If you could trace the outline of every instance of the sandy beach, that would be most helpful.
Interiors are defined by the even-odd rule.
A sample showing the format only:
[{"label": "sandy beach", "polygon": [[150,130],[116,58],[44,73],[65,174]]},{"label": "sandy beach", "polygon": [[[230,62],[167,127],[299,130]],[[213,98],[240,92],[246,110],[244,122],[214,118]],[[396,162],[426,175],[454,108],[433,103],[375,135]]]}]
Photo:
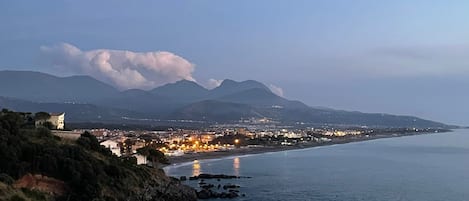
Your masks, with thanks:
[{"label": "sandy beach", "polygon": [[356,142],[372,140],[386,138],[398,137],[416,135],[427,134],[429,133],[420,133],[393,134],[382,135],[362,136],[358,136],[343,138],[333,138],[332,141],[326,142],[311,142],[305,143],[289,146],[283,146],[279,145],[275,146],[253,147],[242,147],[224,151],[210,152],[205,152],[193,153],[185,154],[181,156],[169,157],[170,163],[173,165],[189,162],[196,160],[213,159],[222,158],[232,156],[239,156],[251,154],[258,154],[270,152],[286,151],[289,150],[302,149],[314,147],[331,145],[338,144],[343,144],[352,142]]}]

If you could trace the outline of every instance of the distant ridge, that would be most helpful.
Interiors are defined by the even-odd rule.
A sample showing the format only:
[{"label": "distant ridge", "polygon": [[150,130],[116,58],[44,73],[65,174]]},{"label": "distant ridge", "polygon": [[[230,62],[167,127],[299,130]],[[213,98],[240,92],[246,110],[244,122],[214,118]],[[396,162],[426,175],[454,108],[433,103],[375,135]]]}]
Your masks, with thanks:
[{"label": "distant ridge", "polygon": [[121,121],[126,118],[143,119],[174,120],[193,120],[217,123],[225,123],[236,122],[241,119],[260,118],[268,118],[283,124],[290,124],[303,123],[315,125],[342,125],[380,127],[436,127],[443,128],[448,126],[441,123],[410,116],[401,116],[385,114],[373,114],[357,112],[352,112],[319,107],[311,107],[299,101],[286,99],[274,94],[268,87],[261,83],[253,80],[239,82],[227,79],[223,81],[221,85],[211,90],[205,88],[192,81],[183,80],[167,84],[148,91],[136,89],[120,91],[113,87],[87,76],[58,77],[43,73],[27,71],[0,71],[0,108],[7,107],[19,111],[57,111],[66,112],[69,120],[84,120],[100,122],[105,121]]},{"label": "distant ridge", "polygon": [[239,82],[234,81],[229,79],[225,79],[219,86],[215,88],[210,91],[209,97],[214,98],[220,97],[252,89],[262,89],[270,92],[270,89],[263,84],[259,82],[252,80],[250,80]]},{"label": "distant ridge", "polygon": [[170,83],[154,89],[150,91],[150,93],[166,97],[174,99],[172,100],[177,100],[181,102],[190,102],[204,98],[209,92],[209,90],[203,87],[192,81],[185,80],[181,80],[174,83]]},{"label": "distant ridge", "polygon": [[42,102],[82,102],[82,103],[95,101],[118,93],[118,90],[113,87],[88,76],[58,77],[43,73],[30,71],[0,71],[0,96],[13,97],[28,100]]}]

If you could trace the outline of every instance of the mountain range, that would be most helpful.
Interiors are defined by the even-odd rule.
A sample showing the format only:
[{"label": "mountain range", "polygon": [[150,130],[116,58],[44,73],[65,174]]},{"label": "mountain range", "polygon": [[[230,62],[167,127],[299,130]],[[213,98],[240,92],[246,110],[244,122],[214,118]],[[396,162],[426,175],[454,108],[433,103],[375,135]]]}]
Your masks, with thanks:
[{"label": "mountain range", "polygon": [[447,127],[445,124],[416,117],[385,114],[375,114],[336,110],[327,108],[311,107],[299,101],[289,100],[273,93],[262,83],[252,80],[239,82],[227,79],[222,82],[220,86],[209,90],[192,81],[182,80],[164,85],[147,91],[138,89],[133,89],[122,91],[88,76],[59,77],[39,72],[23,71],[0,71],[0,108],[7,108],[19,111],[35,112],[39,111],[58,112],[66,112],[68,121],[81,122],[122,122],[128,119],[146,119],[171,120],[200,121],[214,123],[224,123],[237,122],[242,119],[254,119],[265,118],[285,124],[301,123],[327,125],[345,125],[379,127]]}]

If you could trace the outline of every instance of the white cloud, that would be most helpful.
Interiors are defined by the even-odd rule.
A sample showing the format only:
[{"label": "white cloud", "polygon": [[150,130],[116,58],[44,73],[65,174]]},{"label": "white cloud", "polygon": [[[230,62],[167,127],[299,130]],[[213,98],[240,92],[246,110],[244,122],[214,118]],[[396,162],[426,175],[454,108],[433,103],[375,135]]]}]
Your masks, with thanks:
[{"label": "white cloud", "polygon": [[224,80],[219,80],[211,78],[211,79],[208,80],[206,84],[206,86],[208,89],[212,89],[217,87],[220,86],[223,81]]},{"label": "white cloud", "polygon": [[284,93],[283,89],[275,85],[271,84],[270,83],[269,88],[274,94],[275,94],[281,97],[284,97]]},{"label": "white cloud", "polygon": [[146,89],[150,89],[166,83],[173,82],[183,79],[195,81],[192,75],[194,68],[194,64],[181,57],[170,52],[161,51],[151,52],[136,52],[121,50],[98,49],[94,50],[84,51],[70,44],[65,43],[55,46],[44,46],[40,47],[43,58],[50,64],[63,70],[81,74],[89,75],[104,82],[109,83],[121,89],[129,89],[133,88]]}]

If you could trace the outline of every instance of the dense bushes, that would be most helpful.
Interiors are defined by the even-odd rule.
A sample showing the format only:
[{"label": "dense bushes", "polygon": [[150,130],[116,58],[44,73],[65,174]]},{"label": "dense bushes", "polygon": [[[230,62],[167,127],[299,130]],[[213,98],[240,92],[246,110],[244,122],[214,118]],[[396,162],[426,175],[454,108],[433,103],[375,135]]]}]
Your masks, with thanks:
[{"label": "dense bushes", "polygon": [[67,185],[70,191],[66,196],[57,199],[82,201],[89,200],[122,200],[126,198],[134,192],[128,189],[134,186],[139,186],[145,178],[151,178],[151,172],[143,167],[137,166],[134,159],[122,159],[112,155],[109,150],[101,146],[95,137],[88,133],[82,134],[75,144],[66,143],[62,142],[51,134],[49,130],[43,128],[39,129],[21,129],[21,126],[24,122],[24,118],[18,113],[3,111],[0,114],[0,181],[7,184],[11,184],[15,178],[15,180],[20,178],[27,173],[40,174],[58,179],[64,181]]}]

